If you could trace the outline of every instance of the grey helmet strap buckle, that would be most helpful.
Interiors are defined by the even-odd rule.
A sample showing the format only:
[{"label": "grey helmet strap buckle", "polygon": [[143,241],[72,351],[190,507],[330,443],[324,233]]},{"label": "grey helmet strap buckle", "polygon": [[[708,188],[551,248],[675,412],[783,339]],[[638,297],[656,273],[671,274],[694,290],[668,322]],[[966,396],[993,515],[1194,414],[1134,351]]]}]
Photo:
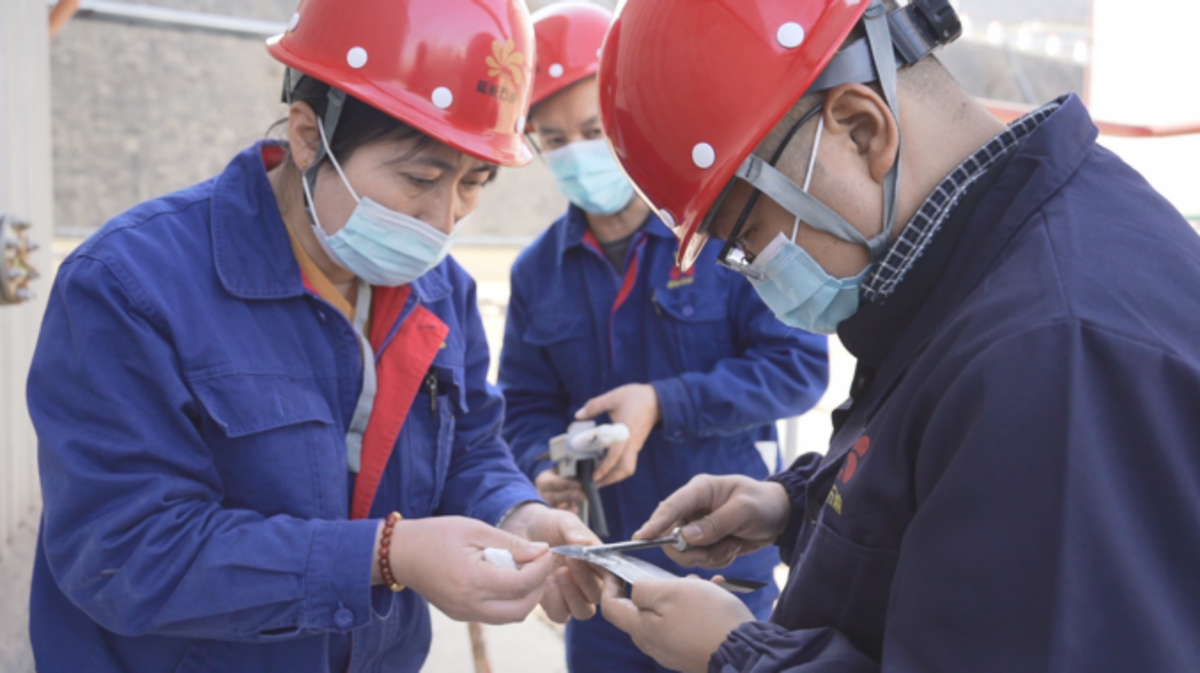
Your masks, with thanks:
[{"label": "grey helmet strap buckle", "polygon": [[[323,118],[324,136],[331,145],[346,101],[346,93],[330,85],[327,97],[327,106]],[[304,172],[304,178],[308,183],[309,189],[315,192],[316,180],[320,165],[331,149],[326,147],[326,141],[323,140],[320,144],[313,162]]]},{"label": "grey helmet strap buckle", "polygon": [[[898,128],[900,120],[897,92],[898,67],[896,62],[886,9],[880,0],[872,0],[871,6],[866,10],[864,21],[867,37],[883,93]],[[867,242],[873,262],[881,257],[889,245],[896,223],[896,207],[901,170],[902,139],[898,142],[894,164],[885,176],[883,186],[884,225],[880,233]]]},{"label": "grey helmet strap buckle", "polygon": [[[327,104],[323,119],[325,137],[331,140],[334,136],[344,108],[347,94],[330,84],[327,95]],[[291,106],[293,92],[307,75],[299,71],[291,68],[285,68],[282,101]],[[320,164],[329,153],[324,140],[319,146],[314,160],[304,172],[303,177],[307,184],[310,191],[315,191],[315,183]],[[306,209],[311,217],[312,203],[306,203]]]}]

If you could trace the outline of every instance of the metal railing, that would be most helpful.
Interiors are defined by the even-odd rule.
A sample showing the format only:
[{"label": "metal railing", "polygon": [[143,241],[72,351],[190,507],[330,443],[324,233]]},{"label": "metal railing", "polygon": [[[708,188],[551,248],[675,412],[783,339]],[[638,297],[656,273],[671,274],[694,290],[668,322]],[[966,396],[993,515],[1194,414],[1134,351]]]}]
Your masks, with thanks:
[{"label": "metal railing", "polygon": [[[78,12],[80,16],[131,21],[135,22],[187,28],[195,28],[255,37],[267,37],[284,32],[287,26],[283,23],[159,7],[149,5],[99,0],[82,0]],[[47,0],[49,5],[55,5],[57,0]]]}]

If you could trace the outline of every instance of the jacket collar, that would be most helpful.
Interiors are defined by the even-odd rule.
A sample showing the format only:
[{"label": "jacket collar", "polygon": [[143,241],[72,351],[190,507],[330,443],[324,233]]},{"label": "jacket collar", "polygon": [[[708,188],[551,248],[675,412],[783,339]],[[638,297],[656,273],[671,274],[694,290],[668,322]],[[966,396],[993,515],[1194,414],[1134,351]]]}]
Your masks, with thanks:
[{"label": "jacket collar", "polygon": [[302,296],[304,292],[299,266],[292,252],[285,225],[282,219],[263,161],[263,148],[269,141],[261,141],[239,153],[216,179],[212,200],[211,223],[213,251],[217,275],[225,289],[238,298],[263,300]]},{"label": "jacket collar", "polygon": [[[557,253],[560,260],[569,249],[582,246],[589,230],[586,218],[586,213],[573,203],[568,206],[567,213],[563,216],[564,226],[559,229],[557,239]],[[674,240],[674,236],[652,210],[648,220],[641,230],[646,234],[658,238]]]},{"label": "jacket collar", "polygon": [[[1098,132],[1082,102],[1073,94],[1060,99],[1061,106],[1032,133],[979,193],[964,203],[963,212],[952,215],[957,233],[941,231],[931,245],[942,249],[917,260],[911,272],[917,276],[898,285],[896,295],[882,307],[866,306],[839,327],[838,334],[849,350],[864,364],[881,368],[877,380],[898,376],[909,359],[923,348],[941,324],[980,283],[1009,242],[1027,225],[1034,213],[1066,183],[1094,147]],[[876,390],[888,388],[886,381],[877,381]]]},{"label": "jacket collar", "polygon": [[[293,252],[263,160],[263,148],[276,141],[259,141],[239,153],[216,179],[212,201],[211,220],[212,241],[216,272],[224,288],[232,295],[243,299],[268,300],[302,296],[305,292],[300,269]],[[425,304],[445,298],[451,291],[447,266],[449,261],[443,261],[439,266],[412,283],[414,294]]]}]

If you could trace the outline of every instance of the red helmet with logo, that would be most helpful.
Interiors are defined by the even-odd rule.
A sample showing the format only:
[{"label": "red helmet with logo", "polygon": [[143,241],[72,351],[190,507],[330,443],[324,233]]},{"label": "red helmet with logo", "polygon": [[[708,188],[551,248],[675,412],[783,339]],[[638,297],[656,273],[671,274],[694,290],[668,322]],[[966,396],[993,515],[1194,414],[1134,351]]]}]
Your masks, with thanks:
[{"label": "red helmet with logo", "polygon": [[605,35],[612,20],[612,14],[599,6],[584,2],[565,2],[547,6],[533,15],[537,60],[531,105],[535,105],[568,86],[596,74],[600,64],[600,52]]},{"label": "red helmet with logo", "polygon": [[507,166],[523,166],[533,158],[523,134],[531,86],[532,26],[523,0],[303,0],[283,34],[268,39],[268,51],[286,66],[330,85],[406,123],[433,138],[479,159]]},{"label": "red helmet with logo", "polygon": [[624,171],[681,241],[677,261],[684,270],[692,265],[708,237],[697,229],[745,159],[817,79],[871,3],[866,0],[629,0],[610,30],[602,55],[599,75],[602,123]]}]

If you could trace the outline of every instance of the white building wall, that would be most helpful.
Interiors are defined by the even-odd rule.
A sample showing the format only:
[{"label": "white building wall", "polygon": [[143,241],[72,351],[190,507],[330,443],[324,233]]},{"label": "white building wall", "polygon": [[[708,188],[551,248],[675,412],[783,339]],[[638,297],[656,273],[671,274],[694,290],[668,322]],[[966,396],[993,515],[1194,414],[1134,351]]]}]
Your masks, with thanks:
[{"label": "white building wall", "polygon": [[44,247],[34,255],[34,264],[45,276],[35,284],[36,299],[17,306],[0,306],[0,670],[21,673],[32,670],[26,625],[33,534],[41,504],[36,459],[36,442],[25,404],[25,384],[50,281],[50,251],[53,234],[52,209],[49,65],[46,0],[0,0],[0,210],[32,221],[31,237]]},{"label": "white building wall", "polygon": [[[1196,72],[1200,61],[1200,43],[1194,37],[1200,22],[1200,3],[1177,0],[1093,0],[1090,108],[1095,119],[1141,125],[1200,123],[1200,76]],[[1186,216],[1200,220],[1200,135],[1147,139],[1101,138],[1100,143],[1116,152],[1136,169]]]},{"label": "white building wall", "polygon": [[51,169],[49,71],[46,4],[38,0],[4,0],[0,5],[0,210],[32,221],[31,237],[43,245],[35,255],[34,265],[43,271],[43,278],[35,283],[36,299],[20,305],[0,307],[0,559],[17,529],[36,515],[40,500],[36,464],[36,442],[25,404],[25,383],[50,282],[50,249],[53,235]]}]

